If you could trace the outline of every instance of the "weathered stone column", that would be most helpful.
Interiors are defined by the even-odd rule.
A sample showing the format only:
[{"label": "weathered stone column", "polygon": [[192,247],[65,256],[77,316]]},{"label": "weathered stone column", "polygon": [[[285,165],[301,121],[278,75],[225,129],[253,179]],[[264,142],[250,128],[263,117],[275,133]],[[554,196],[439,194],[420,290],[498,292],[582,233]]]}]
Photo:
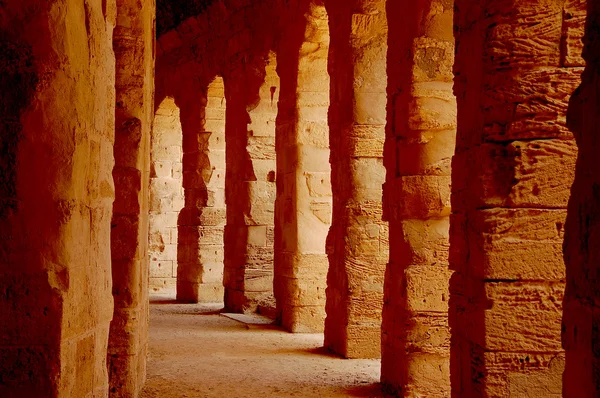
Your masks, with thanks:
[{"label": "weathered stone column", "polygon": [[270,172],[274,165],[261,172],[254,162],[261,152],[273,164],[272,148],[264,147],[260,137],[265,137],[267,141],[273,141],[273,136],[260,130],[256,130],[256,137],[249,127],[252,122],[249,111],[256,108],[260,102],[260,94],[265,78],[265,67],[263,63],[261,72],[255,76],[246,69],[249,65],[240,66],[225,77],[226,115],[226,173],[225,186],[227,221],[225,229],[225,268],[224,277],[226,309],[236,312],[252,311],[256,308],[257,302],[264,293],[271,291],[273,262],[273,242],[272,236],[274,211],[274,177]]},{"label": "weathered stone column", "polygon": [[110,323],[113,316],[113,301],[111,293],[111,218],[114,196],[112,172],[114,164],[115,61],[112,46],[112,34],[115,23],[115,1],[57,2],[25,0],[3,2],[0,15],[0,191],[0,347],[0,397],[108,397],[107,349]]},{"label": "weathered stone column", "polygon": [[113,47],[116,59],[115,167],[113,171],[116,198],[114,203],[111,234],[114,311],[109,340],[108,359],[111,397],[126,397],[135,396],[140,392],[146,378],[146,356],[148,341],[148,234],[150,138],[154,106],[153,102],[154,86],[154,54],[152,49],[155,38],[154,24],[155,6],[154,1],[117,0],[117,22],[113,35]]},{"label": "weathered stone column", "polygon": [[326,278],[328,263],[325,251],[325,244],[332,214],[327,115],[329,100],[329,77],[327,73],[327,61],[329,41],[327,16],[324,7],[311,4],[307,1],[288,2],[287,7],[282,10],[282,25],[286,28],[279,38],[278,47],[278,72],[281,78],[281,91],[277,121],[276,147],[277,151],[277,184],[275,250],[275,294],[282,325],[291,332],[315,332],[323,330]]},{"label": "weathered stone column", "polygon": [[280,84],[276,71],[276,62],[275,55],[271,52],[267,62],[264,81],[259,90],[260,102],[249,111],[250,122],[248,126],[248,144],[247,148],[252,164],[255,180],[249,186],[252,211],[252,215],[255,225],[249,226],[249,254],[245,278],[244,288],[246,297],[247,310],[256,310],[258,305],[263,304],[271,307],[273,302],[274,254],[274,224],[276,181],[276,160],[275,143],[277,108],[279,98]]},{"label": "weathered stone column", "polygon": [[179,109],[172,98],[166,98],[158,104],[153,123],[151,142],[150,191],[149,220],[149,245],[148,252],[150,261],[149,272],[149,288],[150,292],[166,294],[175,294],[177,277],[177,258],[178,216],[184,205],[184,197],[182,183],[182,134]]},{"label": "weathered stone column", "polygon": [[211,133],[204,131],[206,101],[206,86],[197,87],[190,83],[187,90],[180,89],[185,95],[176,95],[175,100],[180,109],[183,138],[182,144],[183,156],[182,163],[185,204],[179,215],[178,226],[178,245],[177,300],[189,302],[220,302],[223,298],[223,286],[222,281],[223,265],[222,261],[224,208],[214,206],[217,201],[214,195],[215,191],[207,188],[213,176],[211,161],[210,143]]},{"label": "weathered stone column", "polygon": [[450,199],[450,165],[456,138],[456,102],[452,91],[454,51],[452,3],[436,0],[419,0],[408,3],[396,2],[388,5],[389,38],[388,71],[388,119],[385,158],[387,176],[384,191],[384,217],[390,224],[390,260],[386,272],[382,332],[382,382],[387,390],[401,396],[450,396],[450,336],[448,324],[448,308],[450,271],[448,262]]},{"label": "weathered stone column", "polygon": [[575,1],[515,0],[510,2],[457,0],[455,83],[458,110],[457,147],[452,166],[452,203],[450,264],[455,273],[451,282],[450,323],[452,334],[452,389],[457,396],[560,396],[564,359],[560,338],[565,269],[561,251],[567,202],[575,168],[576,146],[565,124],[568,99],[580,80],[580,61],[577,56],[584,3]]},{"label": "weathered stone column", "polygon": [[340,0],[327,2],[331,34],[331,48],[329,62],[329,70],[331,77],[331,105],[329,113],[333,201],[333,216],[327,244],[329,261],[325,331],[325,346],[348,358],[374,358],[380,356],[380,334],[384,271],[388,256],[388,227],[382,220],[382,187],[385,177],[383,162],[383,145],[385,137],[386,109],[386,74],[387,28],[385,1],[359,1],[355,4]]},{"label": "weathered stone column", "polygon": [[[600,197],[598,188],[600,184],[600,163],[598,157],[600,146],[599,133],[600,95],[600,3],[590,0],[582,3],[574,17],[580,27],[585,14],[583,3],[587,3],[587,22],[585,33],[583,56],[586,68],[582,76],[582,82],[571,98],[570,102],[567,122],[576,139],[579,151],[574,183],[572,187],[565,230],[564,257],[566,265],[567,283],[565,293],[563,312],[562,343],[566,353],[566,363],[563,378],[563,397],[569,398],[582,397],[597,397],[600,393],[600,335],[599,327],[600,300],[600,277],[599,273],[600,257]],[[573,53],[579,55],[578,47],[572,47]],[[573,45],[580,44],[574,41]]]}]

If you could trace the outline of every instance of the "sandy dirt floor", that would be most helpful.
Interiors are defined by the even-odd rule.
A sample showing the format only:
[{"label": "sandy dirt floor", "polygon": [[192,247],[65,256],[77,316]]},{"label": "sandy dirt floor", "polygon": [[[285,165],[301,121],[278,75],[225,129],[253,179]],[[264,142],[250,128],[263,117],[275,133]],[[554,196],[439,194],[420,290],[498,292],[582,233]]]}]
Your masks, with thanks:
[{"label": "sandy dirt floor", "polygon": [[291,334],[268,325],[249,325],[220,315],[220,305],[200,305],[180,304],[167,300],[158,301],[155,297],[151,304],[150,338],[148,376],[141,398],[219,397],[380,397],[378,382],[380,364],[379,360],[346,360],[330,355],[322,348],[323,334]]}]

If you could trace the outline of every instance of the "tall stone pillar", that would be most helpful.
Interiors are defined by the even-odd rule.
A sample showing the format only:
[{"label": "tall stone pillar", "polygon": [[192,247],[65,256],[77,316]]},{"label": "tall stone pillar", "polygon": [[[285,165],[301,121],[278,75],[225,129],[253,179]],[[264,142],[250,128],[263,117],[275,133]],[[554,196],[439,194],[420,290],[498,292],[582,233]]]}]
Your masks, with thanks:
[{"label": "tall stone pillar", "polygon": [[580,80],[581,62],[577,55],[585,5],[576,1],[515,0],[510,2],[457,0],[455,84],[458,112],[457,145],[452,167],[452,212],[450,232],[450,266],[455,272],[450,285],[450,305],[452,388],[456,396],[561,396],[564,359],[560,339],[565,270],[561,250],[569,190],[573,180],[577,147],[565,123],[568,100]]},{"label": "tall stone pillar", "polygon": [[85,2],[49,2],[41,0],[3,2],[0,16],[0,223],[0,397],[106,397],[109,393],[107,354],[110,322],[113,316],[113,299],[111,293],[111,218],[115,196],[113,180],[115,124],[115,63],[112,40],[116,14],[115,1],[92,0]]},{"label": "tall stone pillar", "polygon": [[332,209],[329,156],[327,114],[329,102],[329,77],[327,73],[327,61],[329,41],[327,16],[324,7],[311,4],[307,1],[289,2],[283,12],[282,25],[286,27],[278,42],[278,72],[281,78],[281,91],[277,121],[276,147],[277,151],[277,192],[275,222],[275,294],[282,325],[291,332],[317,332],[323,330],[326,278],[328,264],[325,248],[326,239],[330,224]]},{"label": "tall stone pillar", "polygon": [[[600,395],[600,332],[599,326],[600,300],[600,197],[598,189],[600,185],[600,164],[597,159],[600,148],[599,132],[600,80],[600,3],[591,0],[587,2],[587,21],[585,32],[583,55],[585,62],[585,69],[580,87],[575,91],[570,101],[567,122],[576,139],[579,150],[574,183],[572,187],[565,230],[564,254],[567,282],[564,301],[562,331],[562,343],[566,353],[566,363],[563,378],[563,397],[569,398],[582,397],[596,397]],[[582,6],[574,16],[579,25],[585,16],[585,10]],[[572,47],[572,53],[579,55],[579,48]],[[578,45],[578,41],[573,41],[572,45]]]},{"label": "tall stone pillar", "polygon": [[[273,254],[274,183],[274,176],[270,169],[274,169],[273,136],[263,129],[248,130],[252,121],[251,114],[261,102],[261,88],[265,80],[265,64],[257,76],[247,72],[248,65],[232,71],[229,76],[225,76],[226,118],[226,173],[225,186],[227,222],[225,228],[225,269],[224,274],[225,296],[225,306],[227,310],[237,312],[251,311],[255,309],[259,300],[265,293],[270,294],[272,284]],[[260,154],[267,162],[267,169],[262,169],[257,161]]]},{"label": "tall stone pillar", "polygon": [[439,0],[419,0],[405,4],[398,2],[388,5],[389,38],[388,71],[388,120],[385,157],[387,176],[384,191],[384,215],[390,227],[390,261],[387,267],[385,280],[382,334],[382,382],[387,390],[403,396],[450,396],[450,334],[448,324],[448,307],[450,274],[448,261],[449,235],[451,160],[454,151],[456,135],[456,102],[452,91],[454,51],[452,4]]},{"label": "tall stone pillar", "polygon": [[154,88],[154,54],[152,50],[155,37],[154,25],[155,3],[150,1],[117,0],[117,23],[113,33],[113,44],[116,60],[115,166],[113,172],[115,188],[111,234],[112,286],[115,308],[111,326],[108,353],[108,364],[110,380],[110,397],[135,396],[140,392],[146,378],[146,357],[148,341],[148,239],[150,138],[154,106],[153,102]]},{"label": "tall stone pillar", "polygon": [[215,196],[215,190],[207,188],[215,174],[211,162],[211,132],[205,132],[206,86],[196,87],[190,84],[185,91],[180,87],[181,94],[174,97],[179,107],[183,137],[182,144],[182,183],[184,190],[184,207],[179,214],[178,223],[178,236],[177,299],[186,302],[219,302],[223,300],[223,286],[222,282],[223,266],[222,260],[224,208],[215,206],[219,201]]},{"label": "tall stone pillar", "polygon": [[325,346],[348,358],[375,358],[380,356],[380,331],[384,273],[389,253],[387,224],[382,221],[382,185],[385,179],[385,169],[383,165],[383,149],[386,119],[386,84],[387,27],[385,1],[360,1],[353,3],[339,0],[327,2],[331,34],[329,69],[331,77],[331,105],[329,113],[333,203],[333,217],[327,245],[329,261],[325,331]]},{"label": "tall stone pillar", "polygon": [[172,98],[167,97],[158,104],[153,123],[151,142],[150,188],[149,223],[149,243],[148,252],[150,264],[149,279],[149,289],[151,293],[170,294],[175,294],[177,278],[177,257],[178,219],[179,214],[184,205],[184,197],[182,183],[182,134],[179,109]]}]

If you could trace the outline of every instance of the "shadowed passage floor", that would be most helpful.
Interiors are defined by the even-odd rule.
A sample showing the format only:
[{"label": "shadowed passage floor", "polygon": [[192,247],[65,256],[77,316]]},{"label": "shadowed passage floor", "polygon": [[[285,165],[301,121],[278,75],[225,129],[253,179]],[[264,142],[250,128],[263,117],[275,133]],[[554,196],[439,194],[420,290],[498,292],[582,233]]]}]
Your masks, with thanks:
[{"label": "shadowed passage floor", "polygon": [[201,397],[380,397],[378,382],[380,367],[380,360],[346,360],[329,354],[322,348],[323,334],[291,334],[270,325],[241,322],[221,314],[221,304],[179,304],[173,301],[156,299],[151,302],[150,338],[147,382],[142,393],[142,398]]}]

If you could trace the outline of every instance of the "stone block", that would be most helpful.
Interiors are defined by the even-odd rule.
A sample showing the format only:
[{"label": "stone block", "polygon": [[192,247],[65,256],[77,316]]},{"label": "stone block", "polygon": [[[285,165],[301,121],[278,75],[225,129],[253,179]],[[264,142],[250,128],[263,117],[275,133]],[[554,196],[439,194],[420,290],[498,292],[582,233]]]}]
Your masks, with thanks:
[{"label": "stone block", "polygon": [[152,163],[151,176],[154,178],[172,178],[173,168],[173,161],[155,161]]},{"label": "stone block", "polygon": [[[527,69],[517,75],[507,70],[488,75],[486,84],[487,90],[482,100],[485,111],[483,115],[484,119],[484,138],[488,141],[505,142],[510,140],[548,138],[570,138],[571,134],[566,125],[566,115],[569,98],[581,81],[582,68],[537,68]],[[529,54],[523,54],[528,63],[535,59]],[[559,57],[560,52],[556,51],[552,57]],[[540,66],[543,60],[536,60],[536,65]]]},{"label": "stone block", "polygon": [[470,258],[470,262],[474,265],[470,271],[472,275],[487,279],[518,280],[545,280],[550,281],[565,280],[565,268],[562,250],[564,235],[564,224],[567,210],[510,209],[490,209],[476,212],[471,218],[470,231],[468,238]]},{"label": "stone block", "polygon": [[[486,69],[490,71],[498,69],[551,66],[558,66],[560,62],[560,45],[562,22],[562,3],[549,2],[537,0],[535,1],[519,1],[514,4],[514,16],[500,21],[488,30],[485,51],[486,55],[488,55]],[[502,15],[506,10],[506,5],[502,3],[495,3],[486,11],[489,15]],[[513,43],[512,47],[508,50],[505,43]]]},{"label": "stone block", "polygon": [[427,312],[448,313],[448,304],[450,296],[448,288],[450,279],[452,272],[446,268],[435,266],[410,266],[405,270],[406,284],[406,291],[407,309],[412,312]]},{"label": "stone block", "polygon": [[292,306],[284,305],[281,307],[282,325],[285,329],[293,333],[322,333],[324,329],[324,321],[325,317],[324,304],[317,306]]},{"label": "stone block", "polygon": [[487,303],[487,309],[481,308],[470,308],[481,314],[481,318],[475,315],[471,316],[468,328],[472,341],[488,350],[508,352],[514,352],[545,353],[550,351],[561,352],[561,338],[562,300],[564,289],[564,283],[497,282],[484,284]]},{"label": "stone block", "polygon": [[348,325],[347,336],[348,334],[347,348],[345,353],[343,353],[344,357],[351,359],[376,359],[381,357],[381,336],[381,328],[376,323],[369,325]]},{"label": "stone block", "polygon": [[151,278],[168,278],[173,276],[173,260],[150,260],[150,268],[149,270]]},{"label": "stone block", "polygon": [[415,97],[411,103],[409,114],[408,127],[412,131],[434,130],[455,130],[457,122],[456,104],[456,100],[452,98],[448,100],[428,97]]},{"label": "stone block", "polygon": [[453,199],[454,209],[490,207],[566,208],[574,175],[577,148],[574,141],[568,140],[548,139],[550,140],[515,141],[505,145],[495,144],[485,144],[456,156],[456,166],[466,164],[467,170],[462,178],[472,178],[473,183],[465,187],[459,182],[453,189],[459,190]]},{"label": "stone block", "polygon": [[267,244],[267,226],[248,226],[248,245],[254,246],[265,247]]},{"label": "stone block", "polygon": [[395,161],[397,165],[397,171],[401,176],[424,175],[431,175],[446,176],[450,175],[451,160],[454,153],[454,149],[456,138],[456,130],[441,130],[439,131],[424,131],[412,132],[400,137],[397,137],[394,143],[397,154]]},{"label": "stone block", "polygon": [[405,176],[386,182],[384,186],[384,196],[386,200],[386,207],[385,212],[387,221],[396,221],[408,219],[425,219],[434,217],[436,218],[448,216],[450,212],[450,176]]}]

